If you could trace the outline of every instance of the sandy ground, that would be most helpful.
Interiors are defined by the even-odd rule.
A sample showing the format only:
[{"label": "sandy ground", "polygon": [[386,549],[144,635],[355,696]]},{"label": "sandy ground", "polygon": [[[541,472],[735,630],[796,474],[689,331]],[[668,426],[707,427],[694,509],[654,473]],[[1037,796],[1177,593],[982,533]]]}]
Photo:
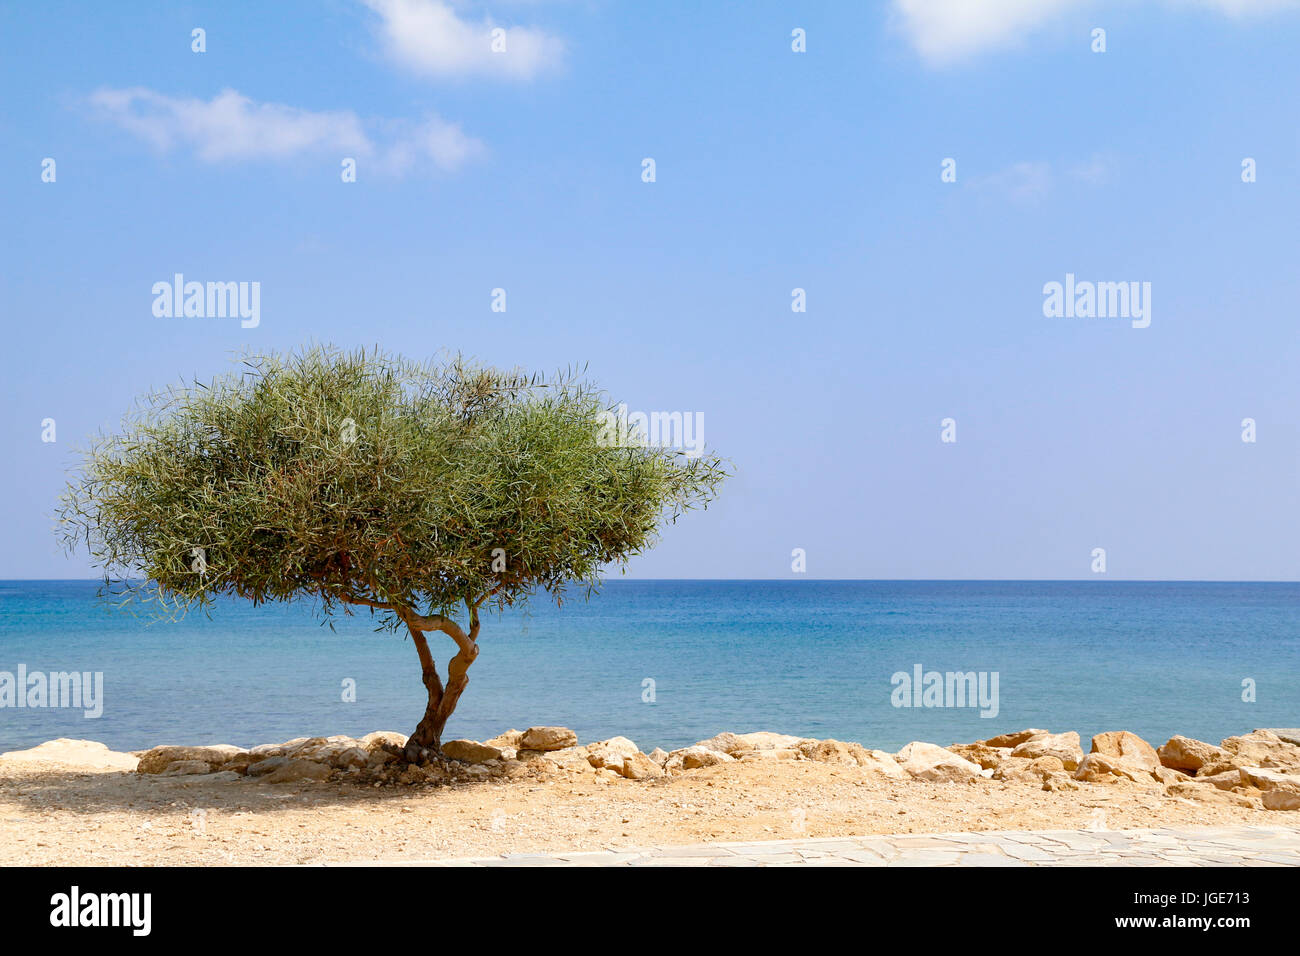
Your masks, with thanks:
[{"label": "sandy ground", "polygon": [[966,784],[892,780],[857,768],[803,761],[775,761],[714,766],[673,777],[641,781],[561,774],[558,780],[485,780],[452,785],[379,788],[330,781],[271,787],[254,781],[206,782],[125,772],[0,761],[0,865],[206,865],[408,861],[529,851],[562,851],[722,841],[1008,829],[1115,829],[1164,826],[1289,823],[1297,814],[1197,803],[1133,784],[1084,784],[1074,791],[1047,792],[1034,785],[980,779]]}]

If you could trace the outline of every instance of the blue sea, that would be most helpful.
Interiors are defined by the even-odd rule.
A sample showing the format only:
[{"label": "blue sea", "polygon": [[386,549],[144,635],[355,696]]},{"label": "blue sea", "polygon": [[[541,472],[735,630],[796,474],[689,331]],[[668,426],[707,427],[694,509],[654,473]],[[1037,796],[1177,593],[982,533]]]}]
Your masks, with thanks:
[{"label": "blue sea", "polygon": [[[539,599],[530,609],[486,616],[470,684],[445,736],[484,739],[511,727],[551,724],[573,727],[584,741],[625,734],[644,749],[678,747],[723,731],[766,730],[855,741],[893,751],[914,738],[950,745],[1030,726],[1089,735],[1124,728],[1158,744],[1176,732],[1212,741],[1256,728],[1300,726],[1300,583],[637,581],[615,579],[587,602],[577,593],[560,608]],[[0,752],[60,737],[94,739],[122,751],[167,743],[232,743],[245,746],[305,736],[412,730],[424,708],[416,651],[406,636],[376,630],[369,613],[336,617],[333,631],[308,604],[253,607],[235,600],[177,623],[155,623],[97,602],[95,581],[0,582],[0,672],[103,672],[103,715],[93,719],[74,709],[0,707]],[[982,718],[978,706],[900,707],[892,676],[924,671],[998,674],[998,716]],[[454,647],[443,635],[429,634],[443,674]],[[1253,682],[1255,700],[1243,700],[1243,682]]]}]

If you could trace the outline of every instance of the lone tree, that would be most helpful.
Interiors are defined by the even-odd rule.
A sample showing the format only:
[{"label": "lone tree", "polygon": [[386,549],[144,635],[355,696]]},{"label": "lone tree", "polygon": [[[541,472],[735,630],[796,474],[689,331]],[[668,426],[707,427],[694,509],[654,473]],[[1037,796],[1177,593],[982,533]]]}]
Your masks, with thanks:
[{"label": "lone tree", "polygon": [[[610,405],[602,394],[570,371],[553,379],[480,367],[459,358],[424,365],[379,352],[349,352],[317,347],[294,354],[244,357],[242,369],[208,383],[177,387],[142,398],[116,435],[102,435],[90,446],[59,504],[60,530],[69,549],[86,548],[105,577],[103,593],[145,603],[167,617],[210,606],[219,594],[260,602],[313,598],[327,615],[359,605],[381,615],[381,627],[408,630],[420,658],[428,705],[403,754],[413,762],[440,753],[443,730],[468,683],[468,669],[479,653],[480,610],[513,606],[544,590],[561,603],[568,584],[579,584],[589,596],[600,583],[602,570],[652,546],[662,523],[711,498],[725,473],[721,459],[628,441],[610,442]],[[439,630],[457,644],[443,684],[425,636]]]}]

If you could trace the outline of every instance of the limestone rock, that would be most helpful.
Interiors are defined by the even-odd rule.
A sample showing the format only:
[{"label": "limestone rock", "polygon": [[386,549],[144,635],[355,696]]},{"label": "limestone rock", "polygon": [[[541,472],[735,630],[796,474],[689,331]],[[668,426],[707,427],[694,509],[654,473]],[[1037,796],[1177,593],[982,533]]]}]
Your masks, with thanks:
[{"label": "limestone rock", "polygon": [[481,764],[493,760],[500,760],[503,756],[502,751],[496,747],[470,740],[458,739],[442,743],[442,750],[444,755],[449,758],[466,762],[472,764]]},{"label": "limestone rock", "polygon": [[905,746],[896,754],[896,761],[907,774],[916,779],[932,782],[964,782],[980,776],[981,769],[978,765],[934,744],[916,741]]},{"label": "limestone rock", "polygon": [[1222,741],[1222,749],[1226,752],[1224,756],[1204,768],[1208,774],[1241,767],[1255,767],[1300,772],[1300,747],[1285,741],[1269,730],[1255,730],[1251,734],[1227,738]]},{"label": "limestone rock", "polygon": [[1049,756],[1031,759],[1027,758],[1006,757],[992,772],[992,779],[1009,783],[1022,783],[1039,785],[1048,778],[1065,770],[1063,762],[1058,757]]},{"label": "limestone rock", "polygon": [[969,744],[954,744],[947,748],[951,752],[981,766],[980,768],[996,770],[1002,762],[1008,759],[1009,755],[1005,747],[997,747],[981,742],[976,742]]},{"label": "limestone rock", "polygon": [[1300,793],[1300,775],[1284,773],[1266,768],[1256,767],[1243,767],[1238,769],[1245,782],[1249,785],[1265,792],[1277,790],[1295,793]]},{"label": "limestone rock", "polygon": [[1219,773],[1211,774],[1198,773],[1194,780],[1199,783],[1207,783],[1218,789],[1225,790],[1230,790],[1251,785],[1248,780],[1239,769],[1231,769]]},{"label": "limestone rock", "polygon": [[65,766],[80,770],[103,771],[132,771],[137,769],[139,757],[131,754],[112,751],[105,744],[93,741],[64,738],[58,738],[43,743],[33,748],[0,754],[0,763],[38,763]]},{"label": "limestone rock", "polygon": [[618,736],[613,738],[588,745],[588,759],[592,766],[598,769],[609,768],[621,774],[626,760],[641,753],[634,742],[625,737]]},{"label": "limestone rock", "polygon": [[1121,779],[1154,786],[1157,782],[1152,774],[1152,770],[1143,765],[1134,763],[1122,758],[1099,752],[1093,752],[1082,758],[1073,774],[1074,779],[1093,783],[1111,783]]},{"label": "limestone rock", "polygon": [[484,742],[487,746],[491,746],[503,750],[513,750],[518,751],[521,747],[521,743],[523,736],[523,732],[514,729],[510,729]]},{"label": "limestone rock", "polygon": [[656,778],[664,776],[665,772],[662,767],[646,755],[638,752],[626,758],[622,763],[621,773],[624,778],[638,780]]},{"label": "limestone rock", "polygon": [[569,728],[549,726],[531,727],[523,733],[518,749],[524,749],[543,752],[555,751],[576,746],[578,741],[576,733]]},{"label": "limestone rock", "polygon": [[729,732],[723,732],[705,740],[698,741],[694,746],[730,755],[735,752],[753,748],[745,748],[737,735]]},{"label": "limestone rock", "polygon": [[1189,775],[1181,771],[1171,768],[1160,766],[1151,771],[1153,778],[1159,782],[1168,785],[1182,782],[1186,782],[1192,779]]},{"label": "limestone rock", "polygon": [[284,765],[288,762],[288,758],[281,756],[273,756],[249,765],[247,769],[247,776],[256,778],[268,775]]},{"label": "limestone rock", "polygon": [[1049,756],[1054,756],[1061,760],[1066,770],[1075,771],[1083,758],[1079,735],[1074,730],[1059,734],[1041,734],[1030,738],[1015,746],[1012,751],[1012,756],[1035,758]]},{"label": "limestone rock", "polygon": [[669,754],[661,748],[657,747],[646,756],[662,768],[668,758]]},{"label": "limestone rock", "polygon": [[699,746],[693,746],[672,751],[669,755],[665,763],[664,769],[669,772],[696,769],[712,766],[723,763],[735,762],[735,758],[722,752]]},{"label": "limestone rock", "polygon": [[980,742],[985,746],[993,748],[1013,748],[1035,737],[1049,735],[1048,731],[1040,729],[1028,729],[1017,732],[999,735]]},{"label": "limestone rock", "polygon": [[380,749],[386,744],[402,749],[408,741],[408,736],[396,732],[388,731],[378,731],[366,735],[358,741],[359,745],[369,753],[373,754],[376,749]]},{"label": "limestone rock", "polygon": [[1209,804],[1253,808],[1257,806],[1256,802],[1248,797],[1228,790],[1224,790],[1202,782],[1184,781],[1165,786],[1166,793],[1171,796]]},{"label": "limestone rock", "polygon": [[229,745],[213,745],[211,746],[158,746],[146,751],[140,756],[136,772],[143,774],[157,774],[165,772],[170,764],[180,761],[200,761],[219,766],[246,752],[237,747]]},{"label": "limestone rock", "polygon": [[1127,731],[1110,731],[1094,736],[1091,743],[1091,752],[1119,759],[1127,765],[1140,767],[1150,772],[1161,766],[1158,752],[1149,743],[1137,735]]},{"label": "limestone rock", "polygon": [[786,749],[793,749],[807,738],[769,732],[755,732],[743,734],[724,732],[706,740],[697,742],[694,746],[712,750],[729,755],[734,756],[741,752]]},{"label": "limestone rock", "polygon": [[1208,743],[1176,734],[1158,749],[1158,757],[1163,766],[1178,770],[1197,773],[1205,766],[1221,762],[1227,755],[1223,749]]},{"label": "limestone rock", "polygon": [[798,750],[789,748],[781,749],[747,750],[737,751],[732,755],[736,760],[749,762],[760,761],[809,759]]},{"label": "limestone rock", "polygon": [[595,770],[589,759],[589,749],[585,747],[566,747],[548,751],[518,751],[522,758],[523,754],[528,753],[530,757],[570,771],[591,772]]},{"label": "limestone rock", "polygon": [[1262,794],[1262,804],[1265,809],[1270,810],[1291,811],[1300,810],[1300,792],[1285,790],[1268,790]]}]

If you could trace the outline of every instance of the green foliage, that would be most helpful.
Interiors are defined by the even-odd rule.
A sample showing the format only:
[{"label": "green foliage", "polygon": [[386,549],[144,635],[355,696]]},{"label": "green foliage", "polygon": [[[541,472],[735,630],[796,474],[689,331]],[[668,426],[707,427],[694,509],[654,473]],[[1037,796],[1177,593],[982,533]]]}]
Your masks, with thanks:
[{"label": "green foliage", "polygon": [[482,368],[457,357],[443,364],[418,364],[384,353],[314,347],[287,356],[246,356],[241,370],[212,381],[150,395],[124,420],[122,431],[95,441],[60,502],[60,528],[68,548],[87,547],[111,590],[174,613],[209,605],[216,594],[232,594],[256,602],[315,597],[327,612],[347,597],[446,613],[465,603],[511,605],[542,589],[560,600],[568,583],[597,587],[603,566],[620,564],[653,544],[661,523],[711,499],[725,472],[720,459],[648,447],[607,447],[600,439],[606,396],[570,372],[552,379]]}]

